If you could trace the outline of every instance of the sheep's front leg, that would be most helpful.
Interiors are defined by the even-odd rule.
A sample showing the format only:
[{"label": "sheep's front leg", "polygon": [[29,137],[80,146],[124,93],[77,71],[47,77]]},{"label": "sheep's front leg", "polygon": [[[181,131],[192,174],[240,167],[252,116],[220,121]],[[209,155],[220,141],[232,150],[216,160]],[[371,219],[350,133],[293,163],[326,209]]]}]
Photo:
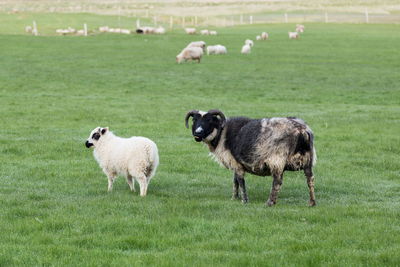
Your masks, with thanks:
[{"label": "sheep's front leg", "polygon": [[239,183],[237,179],[236,173],[235,172],[233,179],[233,187],[232,200],[235,200],[240,198],[239,193]]},{"label": "sheep's front leg", "polygon": [[246,190],[244,175],[245,174],[241,174],[235,173],[235,177],[236,177],[238,183],[241,190],[242,199],[242,203],[246,204],[248,202],[248,198]]},{"label": "sheep's front leg", "polygon": [[278,194],[280,190],[282,184],[283,178],[283,173],[277,173],[273,174],[273,179],[271,191],[269,198],[266,204],[269,206],[272,206],[276,204]]},{"label": "sheep's front leg", "polygon": [[108,192],[111,192],[112,190],[113,183],[115,179],[116,175],[114,173],[106,171],[105,169],[104,171],[106,174],[108,178]]}]

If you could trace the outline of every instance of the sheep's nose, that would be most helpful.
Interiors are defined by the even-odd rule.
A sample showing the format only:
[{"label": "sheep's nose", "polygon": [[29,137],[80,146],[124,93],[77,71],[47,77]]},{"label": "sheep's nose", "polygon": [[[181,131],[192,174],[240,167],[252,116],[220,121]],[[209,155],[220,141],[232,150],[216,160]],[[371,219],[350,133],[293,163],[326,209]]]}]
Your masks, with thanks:
[{"label": "sheep's nose", "polygon": [[87,140],[85,143],[85,145],[88,149],[89,148],[94,144],[88,142]]},{"label": "sheep's nose", "polygon": [[202,126],[198,127],[195,131],[196,134],[200,134],[204,132],[202,131],[204,131],[202,127],[200,127]]}]

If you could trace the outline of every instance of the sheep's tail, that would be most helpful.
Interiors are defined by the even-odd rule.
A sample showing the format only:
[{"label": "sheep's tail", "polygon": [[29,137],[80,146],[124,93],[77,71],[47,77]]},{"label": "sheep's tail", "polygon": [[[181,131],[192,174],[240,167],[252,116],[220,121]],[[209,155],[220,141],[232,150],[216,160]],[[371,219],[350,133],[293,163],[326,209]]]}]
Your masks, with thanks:
[{"label": "sheep's tail", "polygon": [[296,146],[295,153],[298,152],[303,155],[306,153],[310,153],[310,160],[311,166],[315,166],[317,157],[316,155],[316,151],[314,145],[314,139],[313,132],[307,126],[307,129],[303,130],[298,136],[297,144]]}]

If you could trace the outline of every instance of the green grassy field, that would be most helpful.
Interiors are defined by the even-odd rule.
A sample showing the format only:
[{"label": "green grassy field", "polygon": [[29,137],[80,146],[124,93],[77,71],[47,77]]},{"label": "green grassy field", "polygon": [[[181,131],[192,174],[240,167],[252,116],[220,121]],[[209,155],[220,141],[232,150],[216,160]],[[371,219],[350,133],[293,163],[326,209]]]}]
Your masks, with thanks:
[{"label": "green grassy field", "polygon": [[[118,266],[125,265],[193,266],[315,266],[400,265],[400,146],[399,25],[306,24],[306,31],[299,41],[288,40],[287,33],[294,25],[275,24],[219,29],[219,36],[187,36],[178,31],[161,36],[127,36],[107,34],[87,37],[35,37],[24,35],[0,35],[0,150],[0,266],[61,266]],[[303,174],[299,172],[286,173],[277,205],[271,208],[265,206],[272,181],[270,177],[247,176],[249,203],[245,205],[231,200],[232,174],[209,158],[207,148],[195,142],[184,125],[184,115],[191,109],[206,109],[219,108],[228,116],[244,115],[250,117],[297,116],[306,120],[315,133],[318,161],[315,170],[317,207],[308,208],[308,189]],[[108,126],[115,134],[126,137],[136,135],[149,137],[159,145],[160,166],[149,187],[148,197],[142,198],[130,191],[123,177],[117,180],[111,193],[107,193],[107,180],[84,143],[90,132],[95,126]],[[201,39],[210,44],[225,44],[229,54],[225,56],[205,56],[201,64],[175,64],[175,56],[188,42]],[[251,55],[239,55],[243,41],[265,30],[270,33],[271,41],[256,43]]]}]

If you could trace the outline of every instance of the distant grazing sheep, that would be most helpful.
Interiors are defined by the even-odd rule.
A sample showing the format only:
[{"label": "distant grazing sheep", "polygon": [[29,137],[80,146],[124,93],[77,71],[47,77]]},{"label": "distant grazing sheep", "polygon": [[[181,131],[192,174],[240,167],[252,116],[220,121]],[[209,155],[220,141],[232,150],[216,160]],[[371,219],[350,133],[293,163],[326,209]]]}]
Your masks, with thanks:
[{"label": "distant grazing sheep", "polygon": [[207,55],[218,54],[227,54],[227,50],[225,46],[219,45],[216,45],[212,46],[207,46]]},{"label": "distant grazing sheep", "polygon": [[261,37],[262,40],[268,40],[269,38],[269,37],[268,33],[264,32],[262,32]]},{"label": "distant grazing sheep", "polygon": [[134,181],[135,180],[140,184],[140,196],[146,196],[148,186],[157,169],[159,162],[158,150],[156,144],[148,138],[142,137],[138,137],[122,138],[115,135],[106,128],[96,127],[91,133],[85,144],[89,148],[93,146],[94,150],[93,155],[108,178],[108,191],[112,191],[112,185],[118,174],[126,177],[127,182],[131,190],[135,192]]},{"label": "distant grazing sheep", "polygon": [[202,35],[210,35],[210,34],[209,30],[205,29],[203,30],[201,30],[200,33]]},{"label": "distant grazing sheep", "polygon": [[257,41],[261,40],[261,36],[259,35],[257,35],[256,38]]},{"label": "distant grazing sheep", "polygon": [[314,136],[312,130],[303,120],[294,117],[278,118],[280,117],[255,119],[244,117],[235,117],[227,118],[220,110],[211,110],[207,112],[196,110],[192,110],[185,115],[185,127],[189,128],[188,119],[193,116],[192,133],[195,141],[205,143],[208,147],[210,152],[221,165],[234,172],[232,199],[240,199],[240,192],[243,204],[248,202],[244,176],[248,173],[260,176],[273,176],[272,190],[266,203],[269,206],[275,205],[283,180],[284,171],[304,171],[309,189],[309,206],[315,206],[313,166],[316,162],[316,154],[314,146]]},{"label": "distant grazing sheep", "polygon": [[159,27],[155,29],[155,34],[165,34],[166,31],[164,30],[166,29],[160,26]]},{"label": "distant grazing sheep", "polygon": [[217,35],[217,31],[210,31],[209,34],[212,35]]},{"label": "distant grazing sheep", "polygon": [[297,24],[296,27],[296,32],[304,33],[302,32],[304,32],[305,26],[300,24]]},{"label": "distant grazing sheep", "polygon": [[199,47],[203,49],[203,51],[205,51],[206,45],[207,44],[203,41],[195,41],[190,43],[186,46],[189,47]]},{"label": "distant grazing sheep", "polygon": [[254,42],[252,40],[248,39],[246,39],[245,42],[245,44],[250,46],[253,47],[254,46]]},{"label": "distant grazing sheep", "polygon": [[176,56],[176,62],[180,64],[182,62],[191,60],[192,61],[197,60],[199,64],[203,53],[203,49],[199,47],[185,47],[181,52],[181,53]]},{"label": "distant grazing sheep", "polygon": [[190,35],[195,34],[196,34],[196,29],[194,28],[185,28],[185,33],[188,34],[192,34]]},{"label": "distant grazing sheep", "polygon": [[298,39],[299,37],[299,36],[298,32],[288,32],[289,39]]},{"label": "distant grazing sheep", "polygon": [[128,29],[121,29],[120,33],[123,34],[131,34],[131,31]]},{"label": "distant grazing sheep", "polygon": [[107,26],[101,26],[100,28],[99,26],[99,31],[103,33],[105,33],[109,31],[109,27]]},{"label": "distant grazing sheep", "polygon": [[25,32],[28,33],[32,33],[33,29],[33,27],[31,26],[26,26],[25,28]]},{"label": "distant grazing sheep", "polygon": [[251,51],[251,46],[247,44],[246,44],[242,47],[241,52],[243,54],[249,54]]}]

